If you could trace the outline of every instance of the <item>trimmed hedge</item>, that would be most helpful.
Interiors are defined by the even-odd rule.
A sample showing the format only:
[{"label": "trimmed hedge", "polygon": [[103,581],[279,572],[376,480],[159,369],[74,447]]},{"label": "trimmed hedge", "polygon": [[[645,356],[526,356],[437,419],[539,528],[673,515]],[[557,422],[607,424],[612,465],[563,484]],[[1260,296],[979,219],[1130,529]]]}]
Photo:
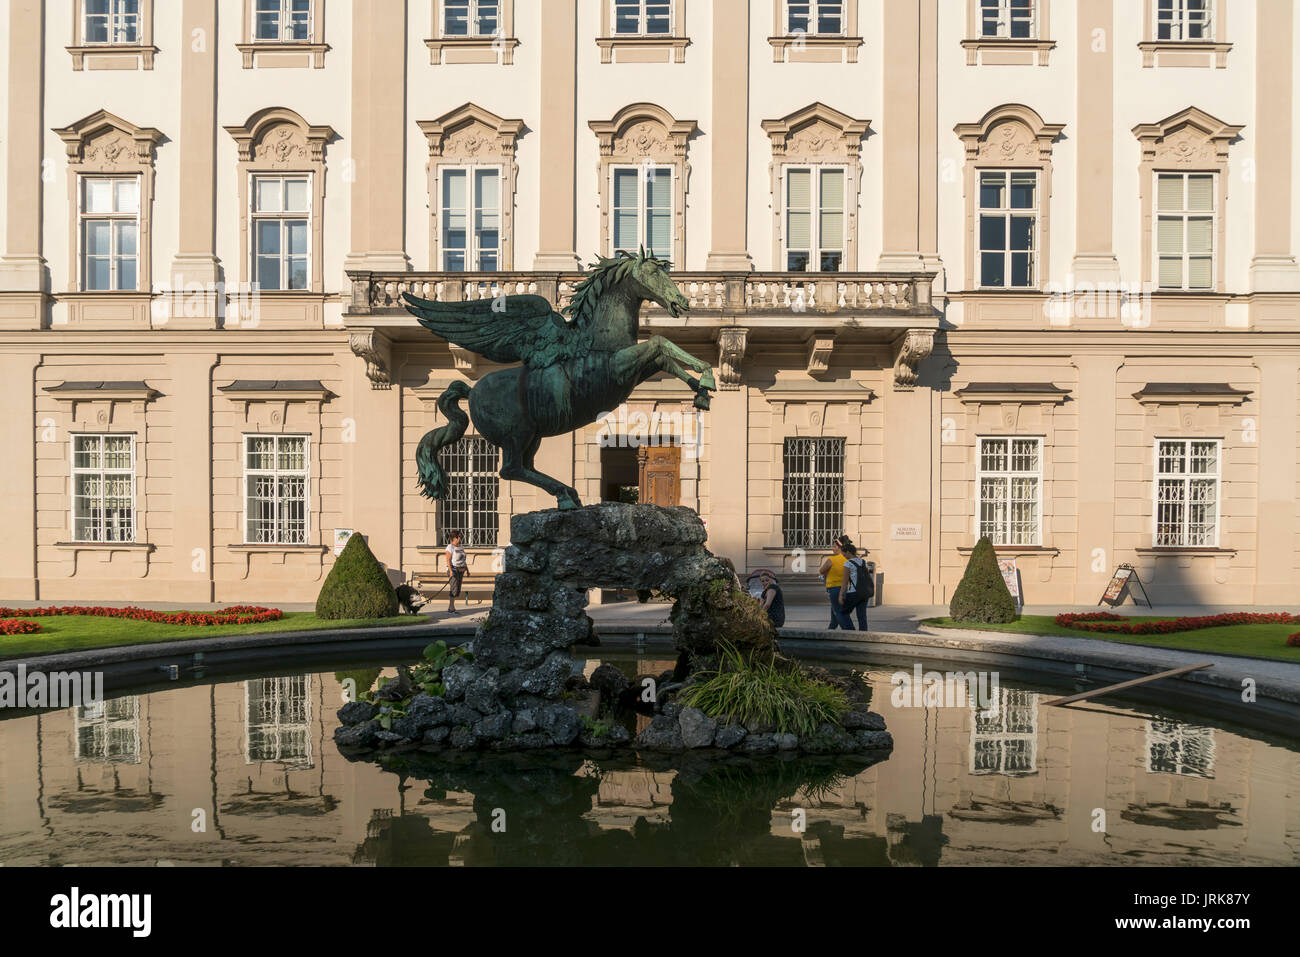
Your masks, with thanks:
[{"label": "trimmed hedge", "polygon": [[981,537],[972,552],[967,567],[950,603],[950,618],[956,622],[985,623],[1010,623],[1019,617],[1016,603],[1009,592],[998,565],[995,551],[988,537]]},{"label": "trimmed hedge", "polygon": [[354,533],[348,540],[329,573],[318,595],[315,610],[317,617],[324,619],[351,619],[392,617],[399,613],[399,605],[396,593],[383,567],[373,555],[361,533]]}]

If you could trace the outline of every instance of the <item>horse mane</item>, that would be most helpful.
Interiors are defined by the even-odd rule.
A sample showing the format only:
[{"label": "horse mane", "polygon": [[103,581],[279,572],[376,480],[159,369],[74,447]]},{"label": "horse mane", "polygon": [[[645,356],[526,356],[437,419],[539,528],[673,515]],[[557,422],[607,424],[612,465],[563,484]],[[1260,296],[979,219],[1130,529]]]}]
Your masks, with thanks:
[{"label": "horse mane", "polygon": [[665,270],[670,268],[670,262],[646,253],[643,246],[636,255],[620,249],[611,257],[597,256],[597,261],[589,265],[590,274],[575,286],[569,304],[560,310],[561,314],[568,316],[575,324],[584,325],[593,318],[597,301],[606,290],[623,282],[634,266],[640,263],[650,262]]}]

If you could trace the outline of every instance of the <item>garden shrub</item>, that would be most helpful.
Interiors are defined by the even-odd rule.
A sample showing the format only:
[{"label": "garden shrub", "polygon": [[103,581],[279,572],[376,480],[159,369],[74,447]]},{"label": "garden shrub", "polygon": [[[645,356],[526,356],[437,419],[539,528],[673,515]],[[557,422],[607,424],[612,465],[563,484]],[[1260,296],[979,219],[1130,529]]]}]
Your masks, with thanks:
[{"label": "garden shrub", "polygon": [[348,540],[329,573],[318,595],[315,610],[317,617],[324,619],[352,619],[393,617],[399,613],[399,605],[395,590],[378,560],[374,557],[362,535],[354,533]]},{"label": "garden shrub", "polygon": [[950,606],[950,617],[955,622],[984,623],[1006,623],[1014,621],[1019,617],[1015,600],[1011,596],[998,565],[995,551],[988,537],[981,537],[972,552],[964,574],[954,593]]}]

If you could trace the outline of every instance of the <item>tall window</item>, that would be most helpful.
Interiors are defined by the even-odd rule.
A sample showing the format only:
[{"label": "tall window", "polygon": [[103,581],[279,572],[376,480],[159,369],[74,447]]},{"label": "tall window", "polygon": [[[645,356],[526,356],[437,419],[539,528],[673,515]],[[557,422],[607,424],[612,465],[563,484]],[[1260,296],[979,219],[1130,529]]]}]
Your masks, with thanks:
[{"label": "tall window", "polygon": [[843,531],[844,474],[845,439],[824,437],[789,437],[784,443],[783,516],[784,544],[787,548],[829,548],[834,538]]},{"label": "tall window", "polygon": [[259,41],[276,41],[287,42],[308,41],[311,37],[311,0],[255,0],[255,39]]},{"label": "tall window", "polygon": [[262,290],[304,290],[308,288],[310,272],[310,174],[294,174],[290,175],[257,175],[253,177],[252,243],[255,280]]},{"label": "tall window", "polygon": [[998,689],[998,699],[993,708],[987,711],[980,710],[975,703],[971,703],[972,723],[970,761],[971,773],[1016,776],[1036,773],[1036,756],[1038,693],[1004,687]]},{"label": "tall window", "polygon": [[987,287],[1035,288],[1037,283],[1038,171],[981,170],[978,174],[979,182],[978,249],[980,286]]},{"label": "tall window", "polygon": [[837,167],[786,167],[786,216],[785,245],[786,269],[790,271],[840,271],[843,262],[845,242],[845,169]]},{"label": "tall window", "polygon": [[980,0],[980,36],[986,38],[1028,39],[1036,36],[1034,0]]},{"label": "tall window", "polygon": [[135,488],[135,451],[133,435],[111,434],[78,434],[73,436],[72,480],[73,484],[73,537],[78,542],[133,542],[135,538],[134,494]]},{"label": "tall window", "polygon": [[668,166],[641,165],[634,167],[612,167],[613,252],[620,250],[635,253],[643,244],[647,252],[665,260],[672,258],[673,168]]},{"label": "tall window", "polygon": [[1151,773],[1164,773],[1214,778],[1215,744],[1214,729],[1191,725],[1175,720],[1147,720],[1146,725],[1147,760],[1146,770]]},{"label": "tall window", "polygon": [[442,228],[441,247],[444,271],[493,271],[501,269],[501,234],[500,230],[501,174],[499,167],[442,167]]},{"label": "tall window", "polygon": [[1042,473],[1041,438],[990,437],[979,439],[979,455],[977,473],[977,513],[979,517],[979,535],[988,537],[995,546],[1037,545],[1041,543],[1040,516]]},{"label": "tall window", "polygon": [[671,0],[611,0],[614,4],[614,33],[618,35],[668,35],[671,31]]},{"label": "tall window", "polygon": [[443,0],[443,32],[445,36],[458,37],[490,37],[498,34],[500,27],[500,0]]},{"label": "tall window", "polygon": [[308,676],[294,675],[250,680],[245,683],[246,699],[246,753],[248,762],[270,761],[285,763],[295,767],[306,767],[311,765],[310,735],[311,731],[311,714]]},{"label": "tall window", "polygon": [[1218,547],[1218,513],[1220,470],[1220,442],[1216,440],[1173,440],[1157,440],[1156,451],[1155,537],[1154,544],[1158,547]]},{"label": "tall window", "polygon": [[244,475],[245,491],[245,541],[250,544],[306,544],[308,533],[308,484],[309,474],[308,441],[307,436],[277,435],[246,435]]},{"label": "tall window", "polygon": [[1212,289],[1214,284],[1215,173],[1158,173],[1157,178],[1157,224],[1158,286],[1163,289],[1200,290]]},{"label": "tall window", "polygon": [[833,36],[843,34],[843,0],[787,0],[787,34],[822,35]]},{"label": "tall window", "polygon": [[75,758],[79,761],[100,761],[110,763],[139,763],[141,754],[138,696],[129,695],[77,707],[74,713],[75,736]]},{"label": "tall window", "polygon": [[1213,40],[1213,0],[1156,0],[1156,40],[1184,41]]},{"label": "tall window", "polygon": [[85,0],[83,37],[85,43],[120,44],[134,44],[139,42],[141,23],[139,0]]},{"label": "tall window", "polygon": [[452,529],[459,529],[463,534],[462,544],[469,547],[495,547],[498,543],[499,497],[499,449],[480,436],[464,436],[442,452],[440,457],[449,479],[447,496],[439,502],[439,527],[445,533]]},{"label": "tall window", "polygon": [[120,291],[137,289],[139,273],[140,201],[139,176],[92,177],[83,175],[80,179],[80,228],[82,263],[82,289],[89,291]]}]

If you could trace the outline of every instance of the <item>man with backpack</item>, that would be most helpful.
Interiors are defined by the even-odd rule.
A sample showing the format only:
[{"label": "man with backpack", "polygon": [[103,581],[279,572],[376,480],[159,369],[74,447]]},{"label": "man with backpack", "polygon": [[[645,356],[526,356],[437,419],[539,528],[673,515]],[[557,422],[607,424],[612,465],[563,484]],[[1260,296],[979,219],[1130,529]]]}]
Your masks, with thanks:
[{"label": "man with backpack", "polygon": [[846,536],[841,536],[839,542],[841,550],[847,557],[843,569],[843,580],[839,592],[839,606],[836,612],[840,627],[845,630],[854,630],[852,616],[856,610],[857,631],[867,631],[866,607],[874,596],[874,577],[864,559],[858,556],[856,548]]}]

